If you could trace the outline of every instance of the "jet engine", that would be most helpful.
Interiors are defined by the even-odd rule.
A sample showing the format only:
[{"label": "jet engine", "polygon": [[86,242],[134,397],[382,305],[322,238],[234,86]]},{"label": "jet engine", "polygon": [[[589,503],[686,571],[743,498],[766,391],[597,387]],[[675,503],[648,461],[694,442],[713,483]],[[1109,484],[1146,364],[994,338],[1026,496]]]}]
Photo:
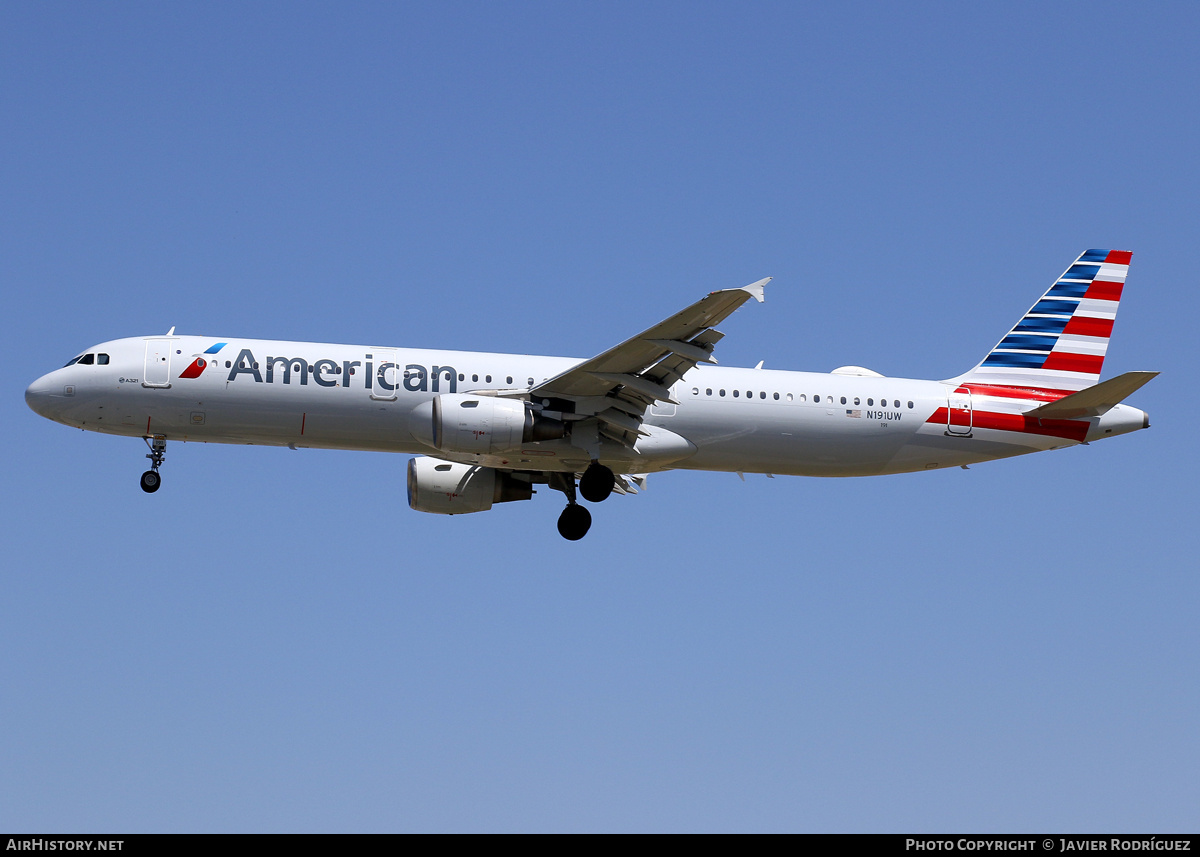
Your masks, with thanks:
[{"label": "jet engine", "polygon": [[407,478],[408,502],[413,510],[438,514],[459,514],[489,510],[494,503],[531,499],[533,492],[532,483],[509,473],[492,468],[450,462],[428,457],[419,457],[409,460]]},{"label": "jet engine", "polygon": [[413,434],[423,442],[445,451],[469,454],[499,454],[518,449],[522,444],[565,437],[566,427],[562,421],[542,417],[521,400],[466,394],[441,394],[414,409],[412,416]]}]

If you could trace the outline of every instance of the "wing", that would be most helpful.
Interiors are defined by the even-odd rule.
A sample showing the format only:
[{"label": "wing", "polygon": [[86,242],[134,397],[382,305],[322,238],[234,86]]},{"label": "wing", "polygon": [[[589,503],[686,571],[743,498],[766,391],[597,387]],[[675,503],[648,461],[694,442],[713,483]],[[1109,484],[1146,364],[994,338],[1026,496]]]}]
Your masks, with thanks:
[{"label": "wing", "polygon": [[752,297],[761,303],[764,299],[764,287],[771,277],[741,288],[716,291],[664,321],[604,352],[532,388],[529,393],[531,399],[569,400],[574,406],[567,418],[576,420],[595,417],[599,434],[631,448],[642,434],[641,423],[647,409],[654,401],[672,402],[670,387],[698,363],[716,363],[711,355],[715,345],[724,335],[713,328]]}]

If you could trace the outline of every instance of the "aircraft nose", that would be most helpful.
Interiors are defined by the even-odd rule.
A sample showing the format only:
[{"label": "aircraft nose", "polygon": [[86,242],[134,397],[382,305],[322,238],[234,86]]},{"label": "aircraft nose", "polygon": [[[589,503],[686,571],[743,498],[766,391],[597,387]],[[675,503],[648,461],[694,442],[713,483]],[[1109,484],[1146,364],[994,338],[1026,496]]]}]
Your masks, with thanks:
[{"label": "aircraft nose", "polygon": [[46,418],[53,419],[53,406],[55,400],[61,398],[64,393],[62,386],[52,377],[55,373],[50,373],[39,378],[27,387],[25,394],[25,399],[28,406],[36,413]]}]

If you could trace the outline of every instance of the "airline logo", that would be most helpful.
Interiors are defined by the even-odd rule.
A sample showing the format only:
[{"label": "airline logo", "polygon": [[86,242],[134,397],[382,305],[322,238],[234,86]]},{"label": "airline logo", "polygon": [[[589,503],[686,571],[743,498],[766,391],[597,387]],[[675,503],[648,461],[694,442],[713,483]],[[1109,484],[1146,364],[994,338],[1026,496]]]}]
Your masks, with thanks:
[{"label": "airline logo", "polygon": [[202,354],[197,356],[193,361],[179,376],[182,379],[192,379],[200,377],[207,364],[207,359],[202,355],[215,355],[228,344],[225,342],[218,342],[206,349]]},{"label": "airline logo", "polygon": [[[233,382],[244,375],[258,383],[290,385],[296,377],[300,386],[308,386],[310,378],[318,386],[350,388],[355,375],[361,379],[357,385],[367,390],[376,389],[387,392],[403,389],[412,392],[441,392],[442,380],[446,382],[450,393],[456,393],[459,374],[453,366],[407,364],[402,371],[399,364],[387,361],[376,364],[371,353],[364,353],[364,361],[321,359],[311,362],[301,357],[266,356],[261,369],[258,359],[250,349],[243,348],[232,362],[226,381]],[[202,356],[180,377],[198,377],[205,364]],[[213,353],[228,343],[219,343],[204,353]],[[357,369],[365,365],[365,371],[358,373]]]},{"label": "airline logo", "polygon": [[970,375],[959,379],[988,383],[1015,384],[1067,392],[1083,389],[1098,381],[1131,258],[1131,252],[1093,249],[1082,254]]}]

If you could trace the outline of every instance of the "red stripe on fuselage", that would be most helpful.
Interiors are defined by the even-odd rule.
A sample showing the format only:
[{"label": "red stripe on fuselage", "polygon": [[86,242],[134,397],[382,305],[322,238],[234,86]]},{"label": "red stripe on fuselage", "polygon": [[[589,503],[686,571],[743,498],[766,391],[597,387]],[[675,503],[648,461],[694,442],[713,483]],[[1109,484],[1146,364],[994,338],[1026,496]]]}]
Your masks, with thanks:
[{"label": "red stripe on fuselage", "polygon": [[[987,429],[1056,437],[1082,442],[1086,437],[1090,423],[1074,420],[1052,419],[1041,419],[1023,414],[1012,414],[981,411],[976,410],[972,416],[972,429]],[[936,410],[926,423],[947,426],[948,413],[946,408],[942,407]]]},{"label": "red stripe on fuselage", "polygon": [[979,396],[993,396],[1001,398],[1032,400],[1046,402],[1055,401],[1077,391],[1005,385],[986,385],[971,383],[973,384],[959,386],[955,392],[960,393],[969,393]]},{"label": "red stripe on fuselage", "polygon": [[1086,299],[1094,299],[1114,301],[1119,301],[1122,293],[1123,283],[1110,281],[1094,280],[1083,297]]}]

